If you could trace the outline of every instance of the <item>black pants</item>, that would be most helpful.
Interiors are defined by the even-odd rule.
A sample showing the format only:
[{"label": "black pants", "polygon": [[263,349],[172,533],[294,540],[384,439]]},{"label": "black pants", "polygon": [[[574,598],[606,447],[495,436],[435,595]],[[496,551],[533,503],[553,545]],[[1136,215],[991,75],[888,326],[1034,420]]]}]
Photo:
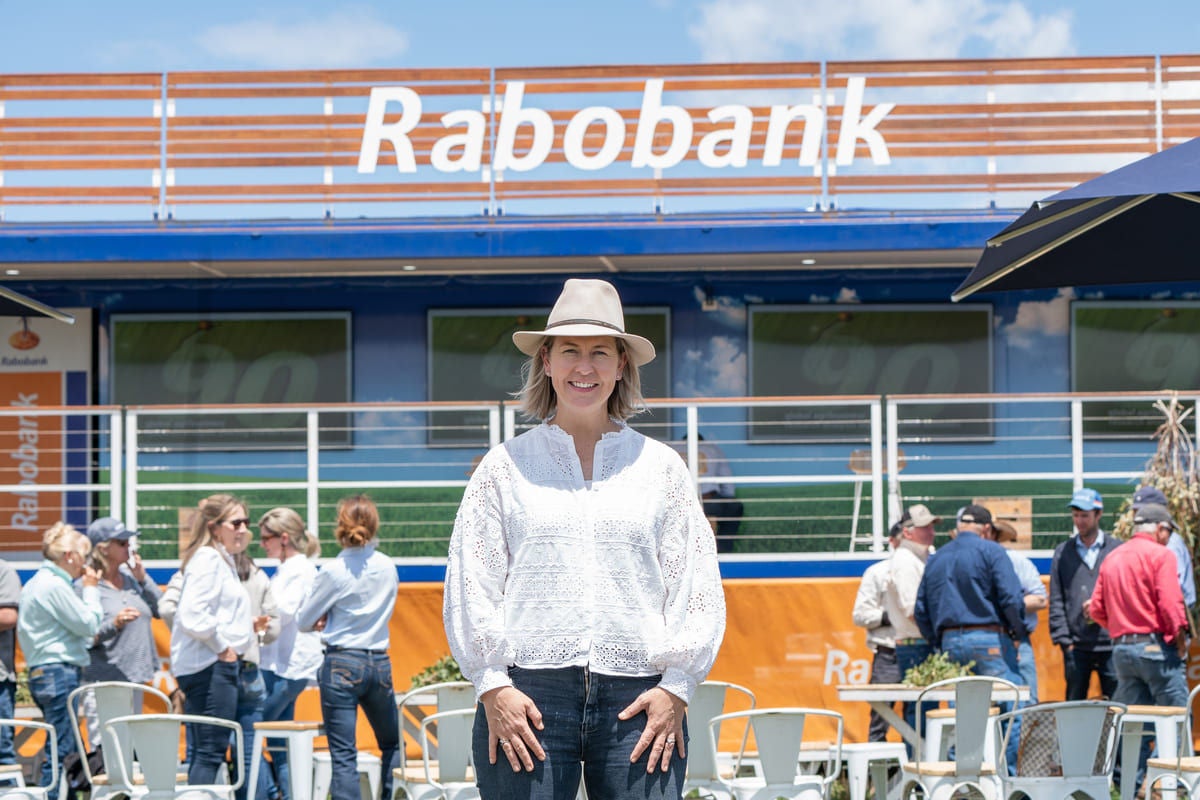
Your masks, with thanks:
[{"label": "black pants", "polygon": [[718,553],[728,553],[733,551],[734,539],[738,533],[744,509],[743,503],[735,499],[722,497],[714,492],[703,497],[703,507],[706,517],[716,520],[716,548]]},{"label": "black pants", "polygon": [[1062,648],[1066,689],[1066,700],[1070,701],[1087,699],[1092,671],[1099,675],[1102,695],[1111,700],[1117,691],[1117,676],[1111,659],[1112,655],[1110,650],[1100,651]]}]

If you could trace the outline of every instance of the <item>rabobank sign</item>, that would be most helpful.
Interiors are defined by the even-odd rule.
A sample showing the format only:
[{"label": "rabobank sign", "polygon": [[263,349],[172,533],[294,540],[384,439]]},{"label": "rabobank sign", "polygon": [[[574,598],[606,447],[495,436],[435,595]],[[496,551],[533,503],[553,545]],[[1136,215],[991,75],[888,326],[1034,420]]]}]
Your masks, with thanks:
[{"label": "rabobank sign", "polygon": [[[598,105],[580,109],[568,120],[561,144],[564,161],[579,170],[594,171],[613,166],[626,152],[633,168],[668,169],[682,162],[695,147],[697,162],[712,169],[748,167],[756,113],[747,105],[727,104],[709,109],[706,116],[713,128],[696,139],[692,116],[687,108],[663,103],[663,80],[646,80],[639,112],[635,121],[633,151],[626,151],[627,122],[616,108]],[[483,110],[455,109],[439,117],[446,132],[432,144],[429,164],[443,173],[478,172],[487,167],[497,171],[526,172],[544,164],[555,142],[555,124],[549,112],[525,103],[525,82],[507,82],[497,123],[495,155],[491,164],[483,164],[489,121]],[[394,149],[398,172],[409,173],[418,170],[411,134],[422,120],[422,101],[417,91],[404,87],[375,87],[371,91],[357,167],[359,174],[374,174],[385,141]],[[798,165],[816,167],[827,124],[826,110],[817,104],[770,105],[761,155],[754,160],[763,167],[781,166],[786,142],[800,140]],[[848,79],[836,141],[835,164],[843,166],[853,163],[859,141],[867,144],[872,162],[878,165],[890,164],[888,147],[878,127],[895,105],[887,102],[864,109],[865,78],[856,76]],[[528,148],[517,154],[516,141],[523,125],[529,128]],[[593,135],[585,150],[585,137]]]}]

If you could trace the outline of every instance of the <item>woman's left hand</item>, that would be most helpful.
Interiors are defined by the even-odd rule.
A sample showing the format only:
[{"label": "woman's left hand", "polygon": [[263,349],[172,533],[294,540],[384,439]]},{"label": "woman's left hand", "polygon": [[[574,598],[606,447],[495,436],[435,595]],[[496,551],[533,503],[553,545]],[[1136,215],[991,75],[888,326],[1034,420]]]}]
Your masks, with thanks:
[{"label": "woman's left hand", "polygon": [[658,686],[644,692],[629,706],[618,714],[618,719],[627,720],[644,711],[647,718],[645,727],[631,755],[631,763],[637,762],[643,753],[649,750],[647,773],[653,773],[659,766],[664,773],[669,770],[673,751],[681,758],[687,757],[683,731],[683,721],[686,711],[686,702]]}]

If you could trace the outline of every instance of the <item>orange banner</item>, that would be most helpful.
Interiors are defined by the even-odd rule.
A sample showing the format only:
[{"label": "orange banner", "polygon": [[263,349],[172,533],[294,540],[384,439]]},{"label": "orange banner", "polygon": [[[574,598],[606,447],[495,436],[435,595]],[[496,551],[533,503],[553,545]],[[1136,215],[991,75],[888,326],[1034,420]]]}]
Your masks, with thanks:
[{"label": "orange banner", "polygon": [[[0,467],[0,484],[20,484],[30,486],[65,483],[63,460],[65,446],[62,420],[59,416],[8,415],[0,417]],[[0,552],[40,551],[43,531],[66,516],[62,493],[22,490],[0,493],[0,527],[6,531],[0,543]],[[59,371],[0,374],[0,407],[10,409],[63,405],[63,375]]]}]

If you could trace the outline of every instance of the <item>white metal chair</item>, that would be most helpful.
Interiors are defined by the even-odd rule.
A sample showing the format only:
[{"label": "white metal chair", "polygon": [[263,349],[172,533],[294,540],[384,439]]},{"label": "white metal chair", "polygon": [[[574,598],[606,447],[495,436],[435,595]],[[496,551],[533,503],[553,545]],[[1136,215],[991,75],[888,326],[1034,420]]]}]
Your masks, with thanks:
[{"label": "white metal chair", "polygon": [[[1155,790],[1161,790],[1163,798],[1168,798],[1181,786],[1186,792],[1188,797],[1195,797],[1200,788],[1200,756],[1191,755],[1191,747],[1183,745],[1176,747],[1175,758],[1157,757],[1148,760],[1145,780],[1146,794],[1149,798]],[[1197,696],[1200,696],[1200,684],[1189,692],[1184,720],[1178,735],[1178,742],[1190,744],[1194,721],[1194,706]]]},{"label": "white metal chair", "polygon": [[[695,789],[702,796],[725,798],[731,796],[720,779],[721,775],[732,778],[740,772],[740,751],[736,758],[713,751],[706,747],[697,747],[689,750],[687,768],[682,794],[686,795]],[[708,729],[709,722],[720,714],[725,713],[730,694],[740,697],[748,707],[733,710],[753,710],[756,705],[756,699],[752,691],[741,685],[717,681],[705,681],[698,686],[688,706],[687,713],[689,730],[697,732]],[[748,726],[743,733],[743,749],[749,730]],[[718,724],[716,735],[719,741],[720,729]]]},{"label": "white metal chair", "polygon": [[[1000,721],[1006,728],[1000,755],[1000,778],[1005,800],[1024,797],[1034,800],[1058,800],[1069,796],[1108,800],[1117,747],[1120,719],[1125,707],[1120,704],[1103,701],[1072,701],[1029,706],[1001,715]],[[1014,774],[1010,776],[1005,756],[1014,725],[1019,720],[1019,755]]]},{"label": "white metal chair", "polygon": [[[766,708],[716,715],[709,722],[709,743],[711,755],[715,762],[720,726],[730,723],[746,725],[747,730],[737,756],[740,761],[751,741],[757,750],[762,773],[752,776],[719,777],[729,795],[738,800],[774,800],[781,797],[798,800],[827,800],[832,784],[839,776],[842,764],[841,752],[844,724],[840,713],[820,709],[797,708]],[[805,743],[805,729],[813,718],[820,718],[835,725],[835,740],[825,744],[823,766],[820,772],[800,771],[801,751]]]},{"label": "white metal chair", "polygon": [[16,765],[16,771],[5,771],[4,780],[12,783],[0,783],[0,798],[16,800],[20,798],[27,800],[44,800],[52,787],[58,786],[60,779],[56,732],[52,725],[40,721],[21,719],[0,719],[0,728],[11,728],[15,737],[21,729],[36,729],[41,731],[49,745],[51,769],[51,777],[49,785],[26,785],[20,766]]},{"label": "white metal chair", "polygon": [[903,798],[910,798],[918,788],[928,800],[946,800],[962,789],[975,789],[988,800],[997,800],[1001,787],[996,772],[996,753],[986,753],[987,728],[993,722],[989,712],[996,692],[1011,693],[1009,698],[1014,702],[1019,698],[1018,687],[1005,679],[987,676],[970,676],[939,681],[924,688],[917,701],[919,714],[930,692],[954,688],[956,718],[954,761],[934,761],[922,760],[923,745],[914,748],[915,761],[903,764]]},{"label": "white metal chair", "polygon": [[242,758],[233,758],[237,777],[233,784],[190,784],[180,772],[181,754],[185,746],[185,727],[203,725],[218,726],[230,730],[234,735],[234,753],[241,753],[243,748],[242,731],[239,723],[207,716],[179,714],[124,715],[110,720],[104,728],[105,748],[111,746],[114,751],[112,761],[117,771],[117,779],[124,785],[135,785],[133,765],[135,752],[140,766],[139,783],[144,793],[139,794],[139,800],[164,800],[185,797],[191,800],[210,798],[217,800],[232,800],[245,779]]},{"label": "white metal chair", "polygon": [[[169,697],[160,690],[142,684],[120,681],[106,681],[81,685],[70,693],[67,704],[73,733],[79,753],[86,754],[102,744],[105,769],[105,774],[92,775],[86,758],[80,759],[86,777],[92,785],[91,800],[103,800],[120,795],[141,796],[145,790],[137,782],[137,765],[133,766],[129,776],[134,780],[127,784],[117,784],[117,774],[114,762],[110,762],[111,747],[103,736],[107,723],[115,718],[142,713],[147,697],[153,698],[161,706],[160,711],[167,712],[172,708]],[[99,731],[89,731],[85,740],[79,709],[89,697],[94,698],[96,719]],[[128,740],[120,742],[125,752],[130,752]]]},{"label": "white metal chair", "polygon": [[[471,751],[471,720],[464,716],[444,718],[446,728],[439,725],[436,736],[436,748],[430,740],[429,730],[423,721],[449,711],[472,711],[472,716],[476,707],[474,686],[465,680],[435,684],[411,690],[396,699],[403,734],[399,751],[399,766],[393,769],[393,799],[403,795],[411,800],[423,800],[441,797],[441,790],[427,779],[430,774],[442,776],[441,759],[446,758],[449,776],[455,774],[455,765],[468,763]],[[421,756],[421,764],[408,764],[407,744],[409,737],[415,742]]]},{"label": "white metal chair", "polygon": [[[358,751],[356,761],[356,766],[359,779],[360,800],[376,800],[379,796],[381,786],[382,766],[381,758],[373,753]],[[332,779],[332,762],[330,752],[324,750],[313,753],[312,797],[316,800],[324,800],[329,796]]]}]

